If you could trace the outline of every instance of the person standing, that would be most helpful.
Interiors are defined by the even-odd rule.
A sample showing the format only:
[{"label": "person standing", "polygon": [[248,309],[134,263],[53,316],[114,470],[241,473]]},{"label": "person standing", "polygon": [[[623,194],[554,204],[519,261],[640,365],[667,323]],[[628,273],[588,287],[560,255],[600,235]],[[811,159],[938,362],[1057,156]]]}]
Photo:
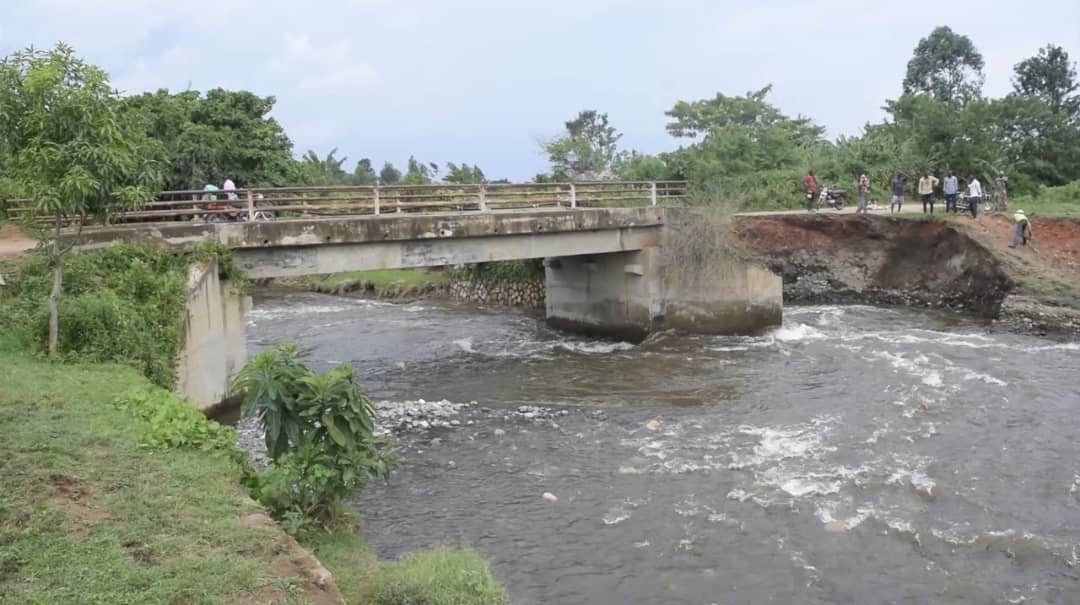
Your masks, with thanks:
[{"label": "person standing", "polygon": [[867,206],[869,200],[870,184],[869,178],[865,170],[862,170],[858,179],[859,202],[855,213],[868,213]]},{"label": "person standing", "polygon": [[1019,245],[1027,245],[1028,240],[1032,238],[1032,231],[1030,222],[1022,209],[1018,209],[1014,215],[1015,227],[1014,237],[1010,248],[1015,248]]},{"label": "person standing", "polygon": [[968,197],[969,209],[973,218],[977,218],[978,206],[981,201],[983,194],[980,182],[976,176],[972,176],[968,186]]},{"label": "person standing", "polygon": [[946,202],[946,212],[957,213],[957,199],[959,188],[958,180],[953,171],[950,170],[943,183],[943,191]]},{"label": "person standing", "polygon": [[924,213],[926,213],[929,207],[929,211],[932,215],[934,211],[934,189],[940,181],[934,176],[924,173],[918,184],[918,192],[921,197]]},{"label": "person standing", "polygon": [[814,211],[814,203],[817,196],[818,184],[814,171],[811,170],[803,180],[803,184],[807,199],[807,211]]},{"label": "person standing", "polygon": [[898,173],[891,182],[891,187],[892,195],[890,207],[890,213],[895,212],[899,213],[902,209],[902,205],[906,191],[906,177]]}]

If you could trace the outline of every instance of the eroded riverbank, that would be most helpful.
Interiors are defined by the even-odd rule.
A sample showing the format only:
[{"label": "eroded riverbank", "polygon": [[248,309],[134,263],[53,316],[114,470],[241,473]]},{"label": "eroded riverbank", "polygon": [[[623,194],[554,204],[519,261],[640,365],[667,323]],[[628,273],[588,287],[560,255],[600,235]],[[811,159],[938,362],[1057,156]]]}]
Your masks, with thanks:
[{"label": "eroded riverbank", "polygon": [[374,398],[393,408],[401,401],[451,402],[458,405],[444,426],[397,426],[404,466],[393,479],[356,499],[369,541],[384,557],[437,543],[471,542],[490,561],[519,603],[916,602],[1066,602],[1080,591],[1080,488],[1075,403],[1080,397],[1073,375],[1080,360],[1080,344],[989,331],[987,324],[948,313],[860,307],[789,308],[784,326],[758,338],[687,337],[665,333],[638,346],[584,340],[551,331],[533,316],[425,302],[402,306],[301,294],[257,300],[250,330],[253,345],[296,338],[315,363],[349,362],[359,367]]}]

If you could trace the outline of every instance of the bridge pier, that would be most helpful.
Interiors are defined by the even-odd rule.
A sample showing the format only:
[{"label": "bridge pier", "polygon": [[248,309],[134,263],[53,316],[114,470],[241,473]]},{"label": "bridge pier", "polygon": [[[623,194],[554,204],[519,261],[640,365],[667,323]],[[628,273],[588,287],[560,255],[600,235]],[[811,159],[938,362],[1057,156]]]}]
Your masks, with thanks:
[{"label": "bridge pier", "polygon": [[694,212],[668,208],[665,212],[668,221],[661,246],[631,251],[546,258],[545,263],[547,323],[557,328],[598,336],[634,341],[642,340],[651,333],[671,329],[693,333],[727,335],[756,333],[782,322],[782,279],[757,262],[744,257],[715,236],[715,227],[703,223]]}]

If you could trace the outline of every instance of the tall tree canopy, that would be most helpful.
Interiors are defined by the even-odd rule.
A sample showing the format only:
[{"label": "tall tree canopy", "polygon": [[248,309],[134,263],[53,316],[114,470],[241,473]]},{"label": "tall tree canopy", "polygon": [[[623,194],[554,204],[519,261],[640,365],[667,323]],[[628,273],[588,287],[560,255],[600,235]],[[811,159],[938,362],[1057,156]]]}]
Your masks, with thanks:
[{"label": "tall tree canopy", "polygon": [[193,90],[174,94],[165,90],[124,98],[124,111],[137,118],[148,136],[161,142],[165,149],[165,157],[170,168],[166,175],[166,186],[170,189],[200,189],[207,183],[219,184],[227,177],[234,177],[242,186],[283,186],[298,184],[303,176],[292,154],[292,143],[278,122],[269,115],[275,103],[274,97],[260,97],[250,92],[215,89],[203,95]]},{"label": "tall tree canopy", "polygon": [[574,119],[565,122],[565,133],[541,145],[549,159],[554,180],[597,180],[613,178],[619,154],[618,143],[622,136],[609,122],[608,114],[593,110],[583,110]]},{"label": "tall tree canopy", "polygon": [[50,260],[54,269],[54,284],[49,300],[50,321],[48,347],[51,356],[57,351],[59,307],[63,286],[63,257],[73,246],[62,229],[65,218],[76,218],[80,224],[90,215],[107,216],[116,210],[132,208],[151,198],[160,184],[160,174],[154,160],[159,151],[138,129],[129,116],[119,111],[119,100],[104,71],[77,58],[71,48],[62,44],[49,51],[30,49],[14,53],[0,61],[0,144],[10,155],[7,166],[10,181],[18,193],[31,199],[33,215],[50,218],[51,232]]},{"label": "tall tree canopy", "polygon": [[966,102],[980,97],[984,80],[983,70],[984,64],[982,56],[968,37],[957,33],[947,26],[939,26],[932,31],[930,35],[920,40],[907,67],[906,75],[903,82],[904,94],[928,94],[943,102]]},{"label": "tall tree canopy", "polygon": [[1069,55],[1062,47],[1050,44],[1039,50],[1037,55],[1026,59],[1017,64],[1014,69],[1013,87],[1017,94],[1041,99],[1056,111],[1062,111],[1072,118],[1080,118],[1080,83],[1078,83],[1076,65],[1070,61]]}]

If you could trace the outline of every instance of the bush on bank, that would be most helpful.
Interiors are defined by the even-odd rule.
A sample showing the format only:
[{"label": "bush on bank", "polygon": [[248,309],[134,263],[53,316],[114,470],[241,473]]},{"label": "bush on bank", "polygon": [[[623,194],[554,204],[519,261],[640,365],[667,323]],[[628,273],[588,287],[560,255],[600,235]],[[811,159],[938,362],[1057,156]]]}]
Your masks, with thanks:
[{"label": "bush on bank", "polygon": [[[117,244],[93,253],[73,255],[65,262],[64,292],[59,313],[59,349],[62,359],[70,361],[112,362],[132,365],[159,387],[172,388],[175,381],[175,361],[182,343],[182,321],[186,296],[187,271],[193,262],[216,257],[222,276],[244,284],[232,262],[229,250],[214,246],[207,246],[186,254],[174,254],[139,245]],[[0,291],[0,308],[10,325],[9,338],[34,351],[44,351],[48,333],[48,299],[52,284],[52,270],[44,257],[35,255],[18,266],[10,283]]]}]

